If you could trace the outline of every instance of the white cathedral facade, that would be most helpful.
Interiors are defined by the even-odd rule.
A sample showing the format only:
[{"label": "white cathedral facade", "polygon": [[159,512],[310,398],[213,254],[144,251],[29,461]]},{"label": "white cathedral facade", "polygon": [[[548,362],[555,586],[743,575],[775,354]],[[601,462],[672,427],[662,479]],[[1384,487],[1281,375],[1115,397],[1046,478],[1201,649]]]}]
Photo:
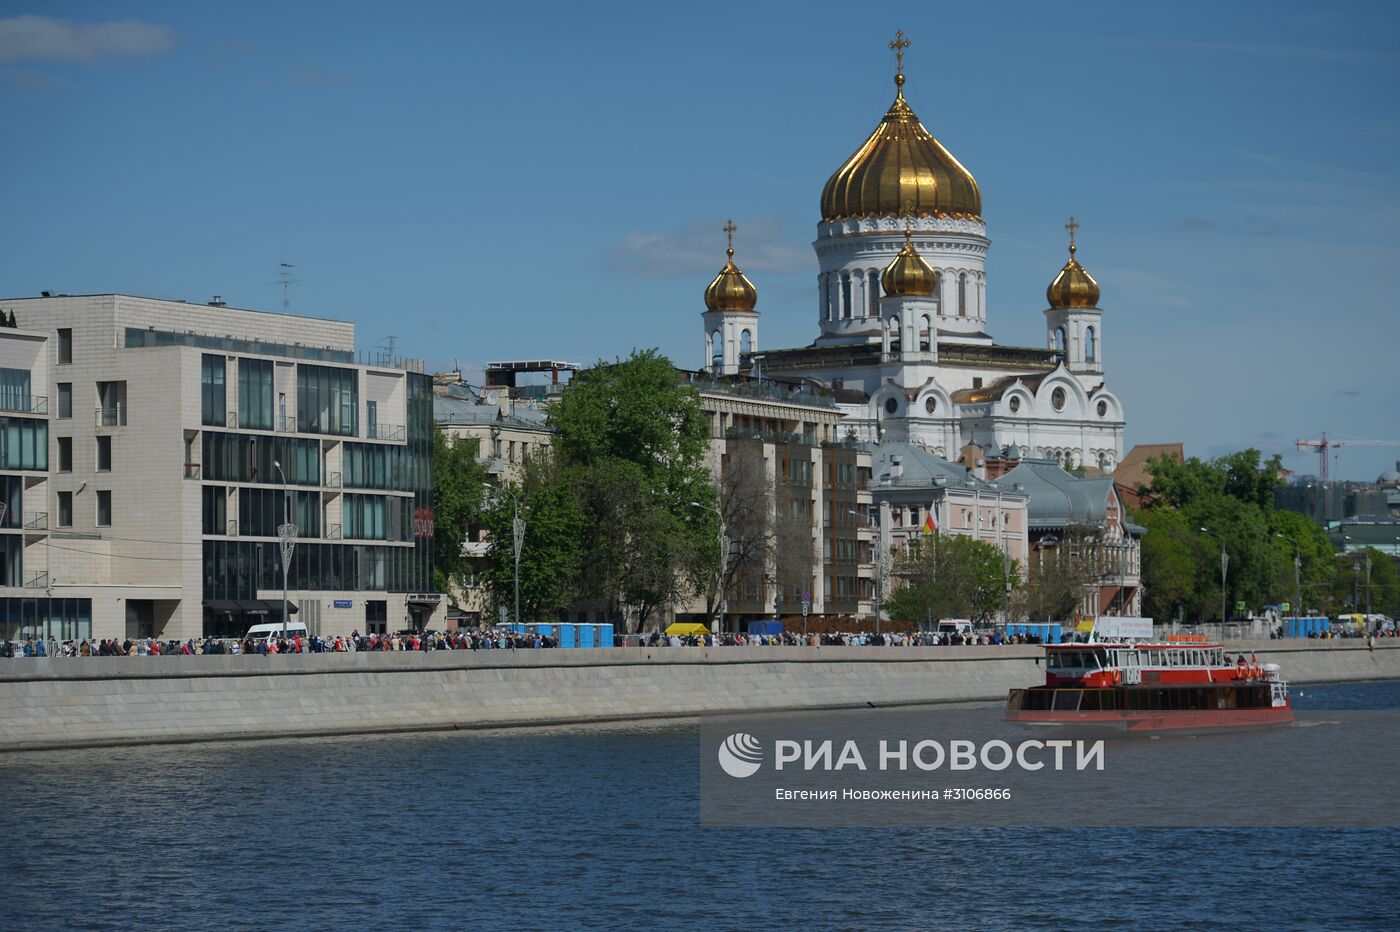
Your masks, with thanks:
[{"label": "white cathedral facade", "polygon": [[[1105,386],[1099,286],[1075,259],[1074,222],[1070,222],[1070,258],[1047,290],[1045,347],[998,346],[988,332],[986,258],[990,244],[976,180],[922,125],[903,97],[902,60],[895,101],[873,133],[829,179],[822,194],[817,240],[819,336],[806,348],[759,350],[756,289],[731,259],[707,290],[704,320],[707,364],[718,375],[759,374],[781,380],[812,380],[831,390],[845,416],[841,424],[863,442],[908,441],[952,460],[971,443],[997,456],[1048,458],[1068,468],[1087,465],[1111,472],[1123,455],[1124,414],[1120,400]],[[902,36],[891,46],[903,53]]]}]

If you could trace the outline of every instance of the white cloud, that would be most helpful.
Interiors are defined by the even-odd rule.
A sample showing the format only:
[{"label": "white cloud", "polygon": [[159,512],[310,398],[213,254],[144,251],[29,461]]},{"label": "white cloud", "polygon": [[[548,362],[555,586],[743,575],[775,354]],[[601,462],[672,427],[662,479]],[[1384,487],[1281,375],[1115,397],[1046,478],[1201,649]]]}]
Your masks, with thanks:
[{"label": "white cloud", "polygon": [[[633,231],[606,249],[606,258],[613,267],[642,277],[713,276],[725,263],[725,239],[722,220],[692,223],[668,232]],[[789,272],[804,269],[812,263],[810,248],[804,243],[795,243],[785,235],[783,223],[774,217],[752,218],[740,223],[735,240],[735,262],[746,271]]]},{"label": "white cloud", "polygon": [[34,15],[23,15],[0,19],[0,61],[73,62],[90,64],[105,59],[149,55],[167,51],[178,42],[176,35],[165,25],[130,20],[89,23],[81,23]]}]

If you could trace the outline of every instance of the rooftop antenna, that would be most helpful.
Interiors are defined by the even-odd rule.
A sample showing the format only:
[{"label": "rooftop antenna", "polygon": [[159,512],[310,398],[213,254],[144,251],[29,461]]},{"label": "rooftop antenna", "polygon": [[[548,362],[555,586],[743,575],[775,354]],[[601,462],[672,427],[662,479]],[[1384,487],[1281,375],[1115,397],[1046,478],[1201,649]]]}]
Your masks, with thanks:
[{"label": "rooftop antenna", "polygon": [[286,311],[289,307],[289,286],[296,281],[291,276],[291,270],[296,267],[292,263],[282,262],[279,265],[279,282],[283,291],[283,307]]}]

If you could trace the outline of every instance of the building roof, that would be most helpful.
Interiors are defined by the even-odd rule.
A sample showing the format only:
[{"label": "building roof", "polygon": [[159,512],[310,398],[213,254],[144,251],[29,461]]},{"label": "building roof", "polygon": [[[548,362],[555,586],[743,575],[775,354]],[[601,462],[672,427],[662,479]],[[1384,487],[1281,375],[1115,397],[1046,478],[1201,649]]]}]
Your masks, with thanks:
[{"label": "building roof", "polygon": [[958,390],[952,393],[951,400],[957,404],[976,404],[1000,400],[1011,387],[1020,382],[1034,395],[1042,381],[1055,370],[1051,370],[1030,375],[1001,377],[982,387]]},{"label": "building roof", "polygon": [[435,393],[433,397],[433,415],[435,423],[442,427],[461,426],[477,426],[498,427],[545,432],[550,431],[546,412],[533,406],[517,404],[511,412],[510,407],[499,404],[481,403],[471,398]]},{"label": "building roof", "polygon": [[[1033,529],[1050,529],[1078,525],[1094,527],[1104,524],[1108,500],[1114,493],[1114,479],[1109,477],[1078,477],[1070,474],[1053,461],[1042,459],[1026,459],[998,479],[998,486],[1015,488],[1018,484],[1028,496],[1028,526]],[[1124,520],[1124,527],[1130,530],[1142,531]]]},{"label": "building roof", "polygon": [[[976,478],[970,471],[963,467],[945,460],[926,448],[906,442],[885,442],[867,447],[872,457],[872,487],[877,488],[924,488],[936,486],[967,488],[979,488],[993,492],[1010,490]],[[900,460],[901,474],[897,479],[890,474],[894,457]]]},{"label": "building roof", "polygon": [[1150,485],[1151,477],[1147,470],[1147,466],[1150,461],[1164,455],[1169,456],[1179,463],[1184,463],[1184,444],[1177,443],[1137,444],[1130,449],[1114,470],[1113,476],[1115,481],[1122,490],[1132,498],[1135,507],[1139,489]]}]

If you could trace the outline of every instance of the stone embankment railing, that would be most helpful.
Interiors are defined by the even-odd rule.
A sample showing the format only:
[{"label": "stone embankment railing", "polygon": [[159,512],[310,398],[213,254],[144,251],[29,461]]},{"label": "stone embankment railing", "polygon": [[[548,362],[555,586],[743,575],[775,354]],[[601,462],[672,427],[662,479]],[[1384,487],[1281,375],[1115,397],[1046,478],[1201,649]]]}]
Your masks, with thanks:
[{"label": "stone embankment railing", "polygon": [[[963,647],[817,647],[626,648],[602,650],[504,650],[224,656],[29,659],[0,662],[0,751],[132,744],[657,719],[730,713],[1002,699],[1008,689],[1042,681],[1038,645]],[[1260,662],[1279,662],[1286,680],[1299,682],[1400,678],[1400,640],[1389,640],[1370,651],[1364,641],[1232,641],[1230,651],[1256,652]]]}]

